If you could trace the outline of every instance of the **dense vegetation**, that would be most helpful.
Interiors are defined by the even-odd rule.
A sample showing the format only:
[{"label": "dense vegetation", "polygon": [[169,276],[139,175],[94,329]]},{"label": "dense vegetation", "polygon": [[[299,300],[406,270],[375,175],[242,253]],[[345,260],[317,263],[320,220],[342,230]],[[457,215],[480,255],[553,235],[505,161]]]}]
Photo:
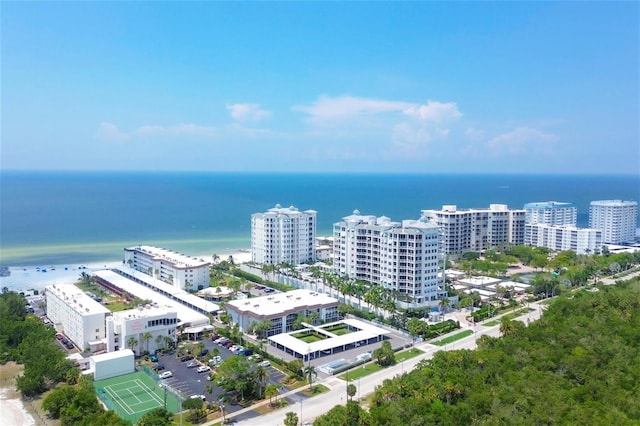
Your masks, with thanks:
[{"label": "dense vegetation", "polygon": [[0,296],[0,354],[2,354],[2,363],[13,361],[24,365],[24,373],[16,378],[17,389],[25,396],[35,396],[47,390],[62,381],[74,379],[78,374],[77,368],[73,368],[73,363],[65,358],[65,354],[54,342],[55,331],[51,328],[45,326],[37,316],[26,313],[24,297],[5,288]]},{"label": "dense vegetation", "polygon": [[522,323],[506,320],[501,324],[502,338],[481,337],[477,351],[439,351],[432,359],[421,362],[414,371],[384,382],[371,397],[369,414],[355,408],[338,407],[313,423],[318,426],[326,424],[393,425],[480,425],[507,424],[511,425],[552,424],[640,424],[640,298],[640,279],[621,284],[599,287],[597,291],[578,291],[561,297],[551,303],[541,319],[527,328]]}]

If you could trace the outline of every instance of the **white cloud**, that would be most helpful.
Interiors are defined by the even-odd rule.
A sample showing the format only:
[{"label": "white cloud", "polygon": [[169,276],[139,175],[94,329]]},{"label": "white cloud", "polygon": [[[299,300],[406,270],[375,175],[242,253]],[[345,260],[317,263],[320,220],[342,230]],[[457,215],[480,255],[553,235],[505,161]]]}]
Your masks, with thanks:
[{"label": "white cloud", "polygon": [[119,141],[123,141],[128,139],[129,137],[127,134],[120,131],[117,126],[112,123],[106,122],[102,122],[99,126],[97,132],[97,137],[101,139]]},{"label": "white cloud", "polygon": [[407,115],[418,119],[435,123],[441,123],[459,118],[463,115],[458,109],[457,104],[454,102],[443,103],[429,100],[426,105],[419,105],[408,107],[402,112]]},{"label": "white cloud", "polygon": [[155,137],[172,136],[184,136],[206,138],[216,136],[218,132],[214,127],[200,125],[189,123],[169,126],[149,125],[143,125],[129,132],[122,132],[115,124],[107,122],[102,122],[97,131],[97,136],[102,139],[120,141],[124,141],[136,137],[147,137],[151,136]]},{"label": "white cloud", "polygon": [[412,106],[410,103],[366,98],[361,98],[350,96],[331,97],[327,96],[321,96],[316,102],[309,106],[303,106],[299,105],[292,108],[295,111],[300,111],[309,115],[307,120],[314,124],[323,124],[330,122],[354,118],[360,116],[368,116],[385,113],[400,112]]},{"label": "white cloud", "polygon": [[258,121],[271,116],[273,114],[269,111],[261,108],[259,104],[239,103],[235,104],[226,105],[227,110],[230,112],[231,116],[234,120],[241,121]]},{"label": "white cloud", "polygon": [[538,153],[549,154],[552,152],[553,144],[559,138],[555,135],[546,133],[536,129],[527,127],[520,127],[511,131],[499,135],[490,140],[486,145],[489,150],[495,154],[503,154],[501,153],[514,154]]},{"label": "white cloud", "polygon": [[188,123],[186,124],[182,124],[169,126],[147,125],[142,126],[131,133],[142,136],[183,136],[206,137],[211,137],[217,134],[215,127],[197,125],[197,124]]},{"label": "white cloud", "polygon": [[476,142],[481,141],[485,138],[484,137],[485,132],[482,130],[474,128],[467,128],[465,131],[465,136],[470,140]]}]

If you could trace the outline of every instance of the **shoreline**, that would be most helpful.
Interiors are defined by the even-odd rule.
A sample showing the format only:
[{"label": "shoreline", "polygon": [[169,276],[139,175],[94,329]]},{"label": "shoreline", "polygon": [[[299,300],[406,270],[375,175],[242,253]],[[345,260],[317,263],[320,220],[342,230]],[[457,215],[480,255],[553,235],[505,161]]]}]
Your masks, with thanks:
[{"label": "shoreline", "polygon": [[[7,288],[13,291],[19,291],[35,290],[42,291],[47,286],[51,284],[72,284],[78,281],[83,272],[89,273],[100,270],[109,269],[122,266],[122,260],[117,261],[109,260],[107,261],[97,261],[83,264],[75,263],[56,265],[49,265],[40,267],[32,266],[6,266],[10,273],[9,276],[0,277],[0,288]],[[235,264],[248,263],[251,259],[251,252],[247,249],[238,249],[231,252],[222,253],[218,254],[220,260],[228,260],[229,256],[232,256]],[[205,255],[195,255],[191,257],[201,258],[211,262],[211,254]]]}]

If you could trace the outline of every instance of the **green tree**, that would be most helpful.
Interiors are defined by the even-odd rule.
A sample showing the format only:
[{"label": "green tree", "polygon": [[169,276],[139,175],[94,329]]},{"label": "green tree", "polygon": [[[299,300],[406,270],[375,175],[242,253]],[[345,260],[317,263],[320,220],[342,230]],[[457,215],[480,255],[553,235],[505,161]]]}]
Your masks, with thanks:
[{"label": "green tree", "polygon": [[75,388],[71,386],[62,386],[52,391],[45,397],[42,403],[42,408],[50,413],[48,414],[54,419],[58,419],[63,408],[70,405],[77,392]]},{"label": "green tree", "polygon": [[412,338],[412,347],[415,342],[415,338],[423,333],[425,324],[422,320],[416,317],[409,319],[406,325],[408,331]]},{"label": "green tree", "polygon": [[128,347],[132,349],[134,353],[135,356],[136,354],[136,350],[134,349],[138,344],[139,343],[137,339],[133,336],[130,336],[127,341],[127,343]]},{"label": "green tree", "polygon": [[285,426],[297,426],[299,421],[298,416],[295,412],[288,412],[285,414],[285,418],[284,422]]},{"label": "green tree", "polygon": [[381,346],[373,351],[373,357],[380,366],[386,366],[395,364],[395,355],[393,350],[389,341],[384,341]]},{"label": "green tree", "polygon": [[151,332],[147,331],[142,335],[142,339],[145,343],[145,344],[146,349],[144,350],[148,353],[149,351],[149,347],[148,349],[149,343],[149,342],[152,338],[153,337]]},{"label": "green tree", "polygon": [[303,373],[304,375],[307,379],[309,383],[309,389],[312,390],[313,388],[313,378],[317,376],[317,373],[314,366],[310,364],[308,364],[305,368],[304,366]]},{"label": "green tree", "polygon": [[158,407],[146,413],[140,418],[136,424],[136,426],[170,426],[173,424],[172,420],[173,414],[162,407]]},{"label": "green tree", "polygon": [[349,397],[351,401],[356,394],[357,392],[357,387],[352,383],[351,383],[347,385],[346,392]]}]

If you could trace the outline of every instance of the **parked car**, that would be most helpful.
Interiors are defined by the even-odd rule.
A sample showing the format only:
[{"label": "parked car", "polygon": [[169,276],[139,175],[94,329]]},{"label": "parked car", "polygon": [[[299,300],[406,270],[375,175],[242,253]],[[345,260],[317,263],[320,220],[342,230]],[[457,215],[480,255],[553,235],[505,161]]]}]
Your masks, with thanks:
[{"label": "parked car", "polygon": [[173,375],[171,371],[165,371],[159,375],[160,379],[165,379],[173,377]]},{"label": "parked car", "polygon": [[203,401],[207,400],[205,399],[207,398],[203,395],[193,395],[189,397],[191,398],[189,399],[201,399]]},{"label": "parked car", "polygon": [[197,372],[200,373],[209,372],[211,370],[209,366],[201,366],[197,368]]},{"label": "parked car", "polygon": [[60,333],[56,333],[56,339],[59,340],[63,339],[65,337]]},{"label": "parked car", "polygon": [[193,368],[199,365],[198,364],[198,363],[194,361],[189,362],[186,366],[188,368]]},{"label": "parked car", "polygon": [[220,356],[214,356],[209,360],[209,364],[218,364],[222,362],[222,357]]},{"label": "parked car", "polygon": [[205,349],[207,348],[204,349],[200,352],[199,357],[203,357],[209,353],[209,349]]},{"label": "parked car", "polygon": [[270,361],[266,360],[262,361],[257,365],[259,365],[263,367],[270,367],[271,365]]},{"label": "parked car", "polygon": [[265,288],[264,291],[266,293],[272,293],[276,291],[272,288]]},{"label": "parked car", "polygon": [[262,361],[262,356],[258,354],[249,354],[248,358],[246,358],[250,361],[254,362],[258,362]]},{"label": "parked car", "polygon": [[153,362],[158,362],[158,358],[157,355],[154,354],[150,356],[150,360]]},{"label": "parked car", "polygon": [[211,336],[211,340],[215,342],[215,341],[221,337],[217,333],[213,333]]},{"label": "parked car", "polygon": [[181,356],[180,361],[184,362],[188,361],[193,360],[194,357],[191,355],[186,355],[182,357]]},{"label": "parked car", "polygon": [[63,337],[60,340],[63,345],[65,345],[70,341],[67,338]]},{"label": "parked car", "polygon": [[74,346],[71,342],[67,342],[65,345],[66,348],[69,349],[69,350],[74,348]]},{"label": "parked car", "polygon": [[161,364],[158,364],[153,367],[153,369],[156,371],[160,371],[165,369],[165,366]]},{"label": "parked car", "polygon": [[248,356],[252,356],[253,352],[253,350],[251,349],[243,349],[238,352],[239,355]]},{"label": "parked car", "polygon": [[228,341],[222,345],[228,349],[234,345],[235,344],[231,341]]}]

